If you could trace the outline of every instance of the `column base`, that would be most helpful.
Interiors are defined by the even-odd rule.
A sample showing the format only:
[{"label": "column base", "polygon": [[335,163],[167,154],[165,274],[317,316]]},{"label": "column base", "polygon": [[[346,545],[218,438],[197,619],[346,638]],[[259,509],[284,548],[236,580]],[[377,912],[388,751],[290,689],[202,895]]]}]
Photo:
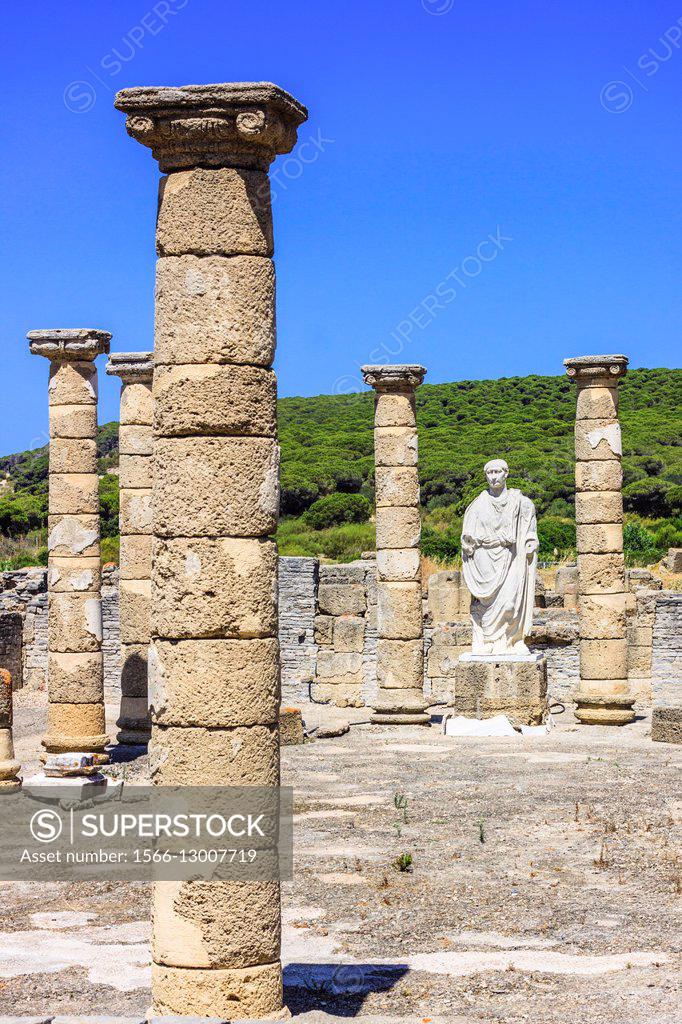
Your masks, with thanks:
[{"label": "column base", "polygon": [[283,1005],[281,963],[244,968],[217,969],[173,967],[152,963],[153,1016],[198,1016],[223,1017],[227,1020],[243,1019],[267,1021],[288,1020],[291,1016],[290,1011]]},{"label": "column base", "polygon": [[147,747],[151,739],[151,727],[147,731],[140,729],[123,727],[118,730],[116,737],[117,746]]},{"label": "column base", "polygon": [[634,702],[635,698],[629,691],[628,683],[608,680],[592,681],[581,680],[580,688],[572,695],[576,703],[575,716],[581,724],[622,726],[635,720]]},{"label": "column base", "polygon": [[426,709],[426,702],[421,690],[386,689],[381,690],[379,699],[374,703],[374,711],[370,720],[372,724],[403,725],[430,725],[431,718]]},{"label": "column base", "polygon": [[47,733],[41,742],[46,753],[40,757],[44,761],[47,754],[79,752],[88,753],[95,753],[100,755],[97,759],[98,764],[109,763],[110,757],[103,752],[110,742],[109,736],[105,734],[72,736],[54,733]]}]

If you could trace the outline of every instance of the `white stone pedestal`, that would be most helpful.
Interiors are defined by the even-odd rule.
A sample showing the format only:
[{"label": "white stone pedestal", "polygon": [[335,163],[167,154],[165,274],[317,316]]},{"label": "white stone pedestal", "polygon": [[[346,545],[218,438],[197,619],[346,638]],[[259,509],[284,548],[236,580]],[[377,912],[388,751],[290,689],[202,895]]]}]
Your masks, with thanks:
[{"label": "white stone pedestal", "polygon": [[481,655],[466,653],[458,658],[453,706],[455,713],[474,718],[488,718],[502,714],[506,715],[515,726],[540,724],[547,709],[547,659],[540,654]]}]

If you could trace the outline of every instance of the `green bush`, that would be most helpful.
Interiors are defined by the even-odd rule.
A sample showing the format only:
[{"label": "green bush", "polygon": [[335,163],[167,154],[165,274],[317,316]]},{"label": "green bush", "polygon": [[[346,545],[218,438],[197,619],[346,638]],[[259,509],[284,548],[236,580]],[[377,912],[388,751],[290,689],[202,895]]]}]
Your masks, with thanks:
[{"label": "green bush", "polygon": [[320,530],[347,523],[366,523],[370,516],[371,507],[367,499],[359,494],[345,494],[337,493],[320,498],[314,503],[303,516],[305,524],[315,530]]},{"label": "green bush", "polygon": [[555,516],[543,516],[538,521],[539,554],[544,555],[551,555],[554,551],[565,552],[576,548],[576,530],[575,523],[569,519]]},{"label": "green bush", "polygon": [[100,522],[101,538],[115,537],[119,532],[119,477],[115,474],[106,474],[99,480]]},{"label": "green bush", "polygon": [[33,494],[26,492],[16,492],[0,500],[0,532],[6,536],[12,538],[20,537],[35,529],[43,527],[47,521],[47,494]]},{"label": "green bush", "polygon": [[623,543],[625,551],[640,552],[648,552],[656,549],[656,542],[652,533],[644,527],[637,523],[628,522],[624,527],[623,532]]},{"label": "green bush", "polygon": [[112,562],[118,565],[120,556],[120,536],[107,536],[102,538],[101,543],[101,560],[102,564]]},{"label": "green bush", "polygon": [[425,556],[443,563],[449,563],[455,560],[461,551],[461,526],[459,530],[449,528],[443,531],[439,531],[430,526],[425,524],[422,531],[421,551]]},{"label": "green bush", "polygon": [[653,518],[665,517],[670,514],[671,510],[668,498],[669,485],[665,481],[655,478],[644,478],[627,485],[623,490],[623,504],[626,511],[633,512]]},{"label": "green bush", "polygon": [[308,529],[300,519],[281,522],[277,534],[279,553],[285,556],[297,556],[320,557],[339,562],[346,562],[359,559],[363,551],[372,550],[375,545],[375,533],[373,524],[367,523],[338,526],[319,531]]},{"label": "green bush", "polygon": [[673,547],[682,547],[682,531],[671,523],[667,523],[657,531],[654,538],[656,547],[662,549],[667,549]]}]

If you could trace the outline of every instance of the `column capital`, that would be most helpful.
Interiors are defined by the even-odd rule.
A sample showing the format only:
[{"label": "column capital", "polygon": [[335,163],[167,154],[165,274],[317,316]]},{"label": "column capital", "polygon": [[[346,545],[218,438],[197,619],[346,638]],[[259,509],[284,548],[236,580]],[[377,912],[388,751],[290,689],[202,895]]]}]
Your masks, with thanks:
[{"label": "column capital", "polygon": [[578,384],[596,384],[607,386],[611,383],[616,383],[627,371],[629,358],[622,354],[607,354],[605,355],[590,355],[570,358],[563,360],[567,375]]},{"label": "column capital", "polygon": [[366,384],[372,387],[378,392],[404,392],[413,390],[421,384],[426,374],[426,368],[418,364],[396,364],[392,365],[367,365],[360,368]]},{"label": "column capital", "polygon": [[307,110],[287,92],[272,83],[223,83],[174,87],[145,87],[125,89],[116,94],[115,107],[127,114],[126,129],[131,137],[152,149],[162,172],[195,167],[231,167],[267,169],[277,155],[290,152],[296,143],[298,127],[307,120]]},{"label": "column capital", "polygon": [[105,369],[107,375],[118,376],[124,384],[142,383],[147,384],[152,384],[154,364],[152,352],[131,352],[125,353],[117,352],[111,354]]},{"label": "column capital", "polygon": [[84,362],[93,361],[101,354],[109,354],[111,333],[102,330],[83,328],[71,329],[61,328],[29,331],[27,336],[31,353],[43,356],[55,362]]}]

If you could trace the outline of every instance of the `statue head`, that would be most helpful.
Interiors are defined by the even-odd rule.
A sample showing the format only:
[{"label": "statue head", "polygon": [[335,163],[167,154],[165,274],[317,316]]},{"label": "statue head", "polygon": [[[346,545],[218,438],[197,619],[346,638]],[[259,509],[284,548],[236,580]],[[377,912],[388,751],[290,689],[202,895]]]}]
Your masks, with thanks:
[{"label": "statue head", "polygon": [[493,459],[485,464],[484,469],[490,491],[494,494],[499,494],[504,490],[509,472],[508,466],[505,460],[501,459]]}]

